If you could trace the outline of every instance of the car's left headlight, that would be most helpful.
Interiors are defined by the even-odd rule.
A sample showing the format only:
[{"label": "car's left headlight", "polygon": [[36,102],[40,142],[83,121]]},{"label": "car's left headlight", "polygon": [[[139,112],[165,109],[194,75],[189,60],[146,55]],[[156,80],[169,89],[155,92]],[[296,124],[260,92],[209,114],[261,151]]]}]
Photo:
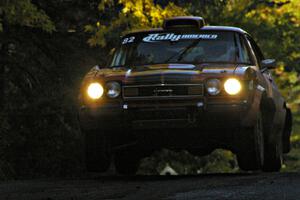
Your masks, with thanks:
[{"label": "car's left headlight", "polygon": [[101,84],[97,82],[93,82],[95,83],[91,83],[87,88],[87,93],[90,98],[96,100],[101,98],[104,92],[104,90]]},{"label": "car's left headlight", "polygon": [[106,95],[111,98],[115,98],[119,96],[121,92],[121,87],[119,83],[114,81],[112,82],[108,82],[106,85]]}]

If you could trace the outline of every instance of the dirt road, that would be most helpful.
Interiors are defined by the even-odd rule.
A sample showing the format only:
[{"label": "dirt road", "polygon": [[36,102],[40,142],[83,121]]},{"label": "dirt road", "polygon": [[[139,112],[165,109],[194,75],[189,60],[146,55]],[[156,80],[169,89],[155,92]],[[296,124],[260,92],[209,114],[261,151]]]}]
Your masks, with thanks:
[{"label": "dirt road", "polygon": [[51,200],[104,199],[135,199],[139,200],[158,199],[173,199],[184,200],[189,199],[196,200],[200,199],[207,200],[225,200],[223,199],[238,200],[244,199],[251,200],[257,199],[272,200],[300,200],[300,173],[277,173],[267,174],[264,173],[260,174],[219,174],[192,176],[174,176],[170,177],[148,176],[129,177],[113,176],[96,176],[92,178],[76,180],[37,180],[0,182],[0,200],[10,199],[17,200],[23,199],[30,200]]}]

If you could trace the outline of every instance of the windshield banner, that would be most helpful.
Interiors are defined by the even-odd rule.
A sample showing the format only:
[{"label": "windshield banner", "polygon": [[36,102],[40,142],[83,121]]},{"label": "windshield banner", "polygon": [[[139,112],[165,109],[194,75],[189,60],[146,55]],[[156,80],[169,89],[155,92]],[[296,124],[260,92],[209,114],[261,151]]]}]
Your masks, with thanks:
[{"label": "windshield banner", "polygon": [[218,35],[214,34],[182,34],[166,33],[160,34],[156,33],[154,34],[150,34],[147,36],[143,38],[143,42],[149,42],[166,41],[171,41],[188,40],[207,39],[211,40],[216,39],[217,39]]}]

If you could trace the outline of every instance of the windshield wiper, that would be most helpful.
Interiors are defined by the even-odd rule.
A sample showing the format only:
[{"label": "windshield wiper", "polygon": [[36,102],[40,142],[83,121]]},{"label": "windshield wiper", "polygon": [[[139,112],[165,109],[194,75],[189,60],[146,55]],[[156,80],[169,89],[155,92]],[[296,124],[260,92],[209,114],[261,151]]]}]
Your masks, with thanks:
[{"label": "windshield wiper", "polygon": [[171,56],[163,62],[166,63],[168,63],[174,58],[178,56],[178,60],[177,58],[176,62],[182,60],[182,59],[187,52],[191,49],[198,45],[198,43],[202,40],[195,40],[195,41],[185,48],[181,50],[177,55],[177,53]]},{"label": "windshield wiper", "polygon": [[123,68],[124,67],[125,68],[127,66],[123,65],[116,65],[112,66],[109,66],[109,68]]}]

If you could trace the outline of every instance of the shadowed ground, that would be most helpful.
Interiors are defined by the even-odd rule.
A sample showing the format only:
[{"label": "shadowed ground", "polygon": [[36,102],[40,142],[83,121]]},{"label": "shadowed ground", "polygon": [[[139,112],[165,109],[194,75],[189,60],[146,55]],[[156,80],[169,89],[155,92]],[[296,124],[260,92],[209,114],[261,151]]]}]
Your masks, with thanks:
[{"label": "shadowed ground", "polygon": [[263,173],[255,173],[253,174],[218,174],[191,176],[138,176],[134,177],[112,176],[97,176],[89,177],[78,180],[48,180],[12,181],[0,183],[0,199],[34,199],[52,200],[69,199],[71,200],[80,199],[180,199],[228,199],[232,200],[249,199],[271,199],[269,200],[293,199],[298,200],[300,196],[300,174],[296,173],[273,173],[269,174]]}]

